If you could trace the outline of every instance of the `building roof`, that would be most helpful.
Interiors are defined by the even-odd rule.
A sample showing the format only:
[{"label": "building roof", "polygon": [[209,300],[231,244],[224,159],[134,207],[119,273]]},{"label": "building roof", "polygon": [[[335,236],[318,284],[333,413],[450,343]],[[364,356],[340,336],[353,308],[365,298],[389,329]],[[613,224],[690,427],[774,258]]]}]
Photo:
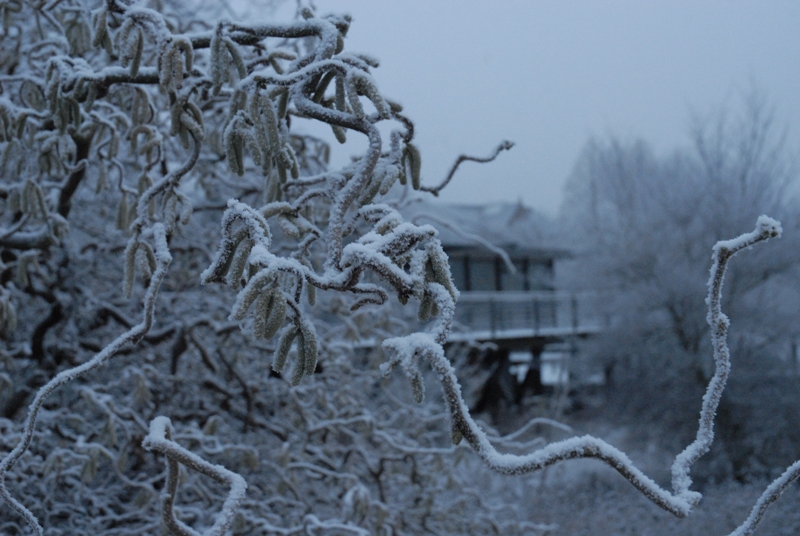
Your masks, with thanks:
[{"label": "building roof", "polygon": [[419,199],[410,202],[400,210],[409,220],[419,224],[430,223],[439,230],[439,236],[444,247],[452,251],[462,249],[493,255],[492,246],[501,248],[511,255],[521,255],[538,257],[557,258],[569,256],[569,251],[559,244],[555,222],[520,201],[516,203],[501,202],[482,204],[451,204]]}]

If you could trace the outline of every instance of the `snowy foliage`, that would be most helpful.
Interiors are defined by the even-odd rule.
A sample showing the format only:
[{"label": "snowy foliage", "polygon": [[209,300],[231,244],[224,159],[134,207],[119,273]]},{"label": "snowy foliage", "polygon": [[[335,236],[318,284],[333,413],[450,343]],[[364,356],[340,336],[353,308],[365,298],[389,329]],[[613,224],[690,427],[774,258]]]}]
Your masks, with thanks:
[{"label": "snowy foliage", "polygon": [[[406,222],[388,195],[392,189],[439,191],[422,185],[420,150],[413,144],[413,123],[376,86],[376,59],[343,50],[351,19],[301,9],[297,21],[280,24],[232,21],[159,2],[69,0],[38,4],[4,3],[4,39],[16,52],[0,58],[0,146],[3,150],[0,225],[0,325],[6,340],[3,351],[0,484],[2,532],[141,534],[165,529],[178,534],[248,534],[545,533],[552,530],[509,508],[504,498],[515,490],[504,481],[496,497],[486,495],[481,472],[453,444],[468,443],[490,469],[505,475],[528,473],[571,458],[596,458],[612,466],[655,504],[682,517],[701,499],[690,487],[689,469],[711,440],[710,424],[725,380],[711,381],[697,442],[677,460],[671,493],[640,472],[621,451],[589,435],[542,446],[499,437],[481,428],[469,414],[454,369],[444,350],[459,294],[434,227]],[[718,374],[723,375],[727,363],[726,324],[718,307],[725,264],[734,252],[779,233],[776,222],[761,218],[756,232],[717,247],[710,296]],[[366,136],[367,150],[342,169],[328,170],[328,144],[291,130],[291,122],[309,120],[327,124],[340,142],[350,135]],[[755,526],[765,506],[797,476],[795,465],[765,495],[744,527]],[[411,391],[376,382],[375,371],[388,375],[399,366],[410,381]],[[416,306],[421,329],[393,318],[391,304]],[[424,395],[430,375],[427,364],[443,390],[446,413]],[[511,444],[534,452],[520,455],[499,453]],[[382,341],[383,354],[359,344],[367,339]],[[386,122],[390,133],[385,141],[378,123]]]}]

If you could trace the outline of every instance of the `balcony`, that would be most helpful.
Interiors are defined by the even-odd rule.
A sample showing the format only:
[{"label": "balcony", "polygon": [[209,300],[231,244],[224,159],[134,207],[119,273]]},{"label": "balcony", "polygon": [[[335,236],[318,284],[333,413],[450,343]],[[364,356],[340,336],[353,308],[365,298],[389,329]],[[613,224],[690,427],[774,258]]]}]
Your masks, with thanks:
[{"label": "balcony", "polygon": [[462,292],[457,304],[454,329],[448,340],[454,342],[471,340],[482,341],[492,341],[532,339],[560,340],[568,336],[584,336],[599,332],[603,324],[602,318],[597,313],[599,296],[595,293],[573,293],[556,291]]}]

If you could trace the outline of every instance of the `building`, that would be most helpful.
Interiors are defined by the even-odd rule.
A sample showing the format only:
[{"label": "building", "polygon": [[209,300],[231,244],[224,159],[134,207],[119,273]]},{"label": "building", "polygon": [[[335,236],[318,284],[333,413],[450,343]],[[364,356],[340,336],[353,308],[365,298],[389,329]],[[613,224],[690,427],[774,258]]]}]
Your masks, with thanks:
[{"label": "building", "polygon": [[562,291],[558,287],[558,263],[571,257],[569,250],[560,245],[556,223],[521,203],[495,203],[483,205],[456,205],[420,202],[407,205],[403,212],[414,224],[430,223],[438,229],[442,244],[449,257],[454,282],[461,292],[456,309],[454,328],[449,343],[491,343],[492,350],[483,355],[484,364],[494,369],[474,407],[477,412],[490,408],[497,397],[519,401],[527,394],[541,395],[562,387],[566,389],[570,380],[569,361],[576,348],[575,340],[598,332],[600,321],[594,315],[593,296]]}]

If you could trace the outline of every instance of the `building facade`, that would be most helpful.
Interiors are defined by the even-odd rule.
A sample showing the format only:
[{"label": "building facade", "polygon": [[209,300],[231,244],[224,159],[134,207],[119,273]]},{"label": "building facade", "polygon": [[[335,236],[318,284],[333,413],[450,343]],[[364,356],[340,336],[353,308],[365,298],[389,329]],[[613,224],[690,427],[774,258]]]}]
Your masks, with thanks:
[{"label": "building facade", "polygon": [[441,242],[448,256],[454,281],[461,294],[456,309],[455,324],[449,340],[451,344],[470,343],[485,349],[479,359],[492,371],[472,406],[475,411],[496,411],[499,405],[520,401],[525,396],[540,396],[569,388],[571,378],[569,362],[575,352],[577,340],[600,330],[600,322],[594,317],[593,296],[566,292],[558,286],[558,264],[570,258],[570,252],[559,245],[560,240],[555,223],[520,202],[479,205],[451,205],[418,202],[410,204],[403,213],[416,224],[431,223],[439,230]]}]

